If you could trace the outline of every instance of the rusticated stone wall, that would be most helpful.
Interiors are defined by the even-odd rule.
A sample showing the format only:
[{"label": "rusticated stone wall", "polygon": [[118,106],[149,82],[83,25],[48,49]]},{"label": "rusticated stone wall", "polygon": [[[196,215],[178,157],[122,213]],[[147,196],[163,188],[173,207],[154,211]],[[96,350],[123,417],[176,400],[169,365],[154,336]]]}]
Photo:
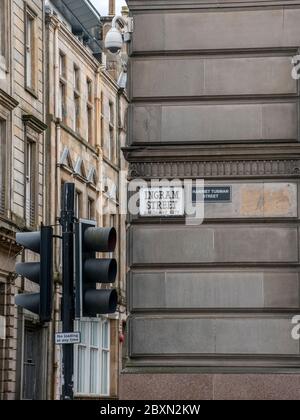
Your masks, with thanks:
[{"label": "rusticated stone wall", "polygon": [[299,82],[292,78],[292,57],[300,51],[300,1],[255,1],[127,0],[136,26],[131,47],[129,137],[125,155],[130,164],[129,179],[204,179],[206,185],[231,186],[232,199],[225,203],[205,203],[203,224],[191,227],[186,225],[182,217],[130,217],[128,233],[128,304],[130,312],[127,339],[128,356],[121,382],[121,398],[167,399],[186,398],[299,398],[299,341],[292,338],[292,317],[300,312],[299,291],[299,175],[300,171],[299,124]]}]

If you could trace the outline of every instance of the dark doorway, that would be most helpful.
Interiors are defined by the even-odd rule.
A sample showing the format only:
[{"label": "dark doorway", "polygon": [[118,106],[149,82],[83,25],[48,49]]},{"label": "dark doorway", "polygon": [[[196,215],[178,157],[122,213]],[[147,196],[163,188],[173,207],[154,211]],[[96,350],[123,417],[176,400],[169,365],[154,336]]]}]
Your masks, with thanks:
[{"label": "dark doorway", "polygon": [[28,325],[25,325],[24,338],[24,346],[23,379],[23,386],[22,399],[27,400],[37,400],[41,399],[41,389],[43,388],[41,385],[42,378],[41,357],[42,330],[40,328]]}]

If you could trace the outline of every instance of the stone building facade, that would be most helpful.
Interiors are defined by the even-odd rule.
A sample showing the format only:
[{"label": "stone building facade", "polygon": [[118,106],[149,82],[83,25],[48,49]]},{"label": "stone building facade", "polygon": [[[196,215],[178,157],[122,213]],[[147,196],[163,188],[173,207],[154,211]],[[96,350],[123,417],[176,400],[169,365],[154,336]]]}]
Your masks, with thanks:
[{"label": "stone building facade", "polygon": [[45,182],[44,173],[44,163],[46,143],[44,132],[46,128],[44,108],[45,83],[44,78],[44,13],[43,2],[32,0],[25,1],[17,0],[0,0],[0,148],[1,152],[0,167],[0,185],[1,189],[0,206],[0,318],[1,322],[0,347],[0,399],[19,399],[45,398],[47,385],[47,364],[39,355],[37,349],[42,348],[47,355],[48,328],[39,325],[35,316],[19,309],[14,304],[15,295],[24,291],[33,291],[36,287],[33,283],[17,278],[14,273],[16,261],[36,257],[25,254],[15,243],[15,232],[35,230],[44,219]]},{"label": "stone building facade", "polygon": [[16,232],[39,230],[41,223],[55,225],[56,233],[60,233],[57,226],[60,209],[61,189],[64,182],[74,182],[76,187],[76,214],[79,218],[94,219],[99,227],[114,224],[118,231],[118,244],[115,255],[118,260],[119,270],[116,286],[119,293],[119,311],[109,318],[85,319],[75,325],[82,331],[83,341],[75,350],[75,394],[77,398],[118,397],[119,373],[121,364],[123,324],[126,320],[125,299],[125,218],[121,215],[119,190],[126,163],[118,148],[125,145],[126,131],[127,95],[109,73],[102,55],[101,22],[99,15],[86,0],[78,2],[77,15],[74,1],[65,8],[67,1],[0,0],[0,209],[0,399],[58,399],[61,391],[61,350],[54,345],[54,333],[60,330],[61,264],[60,245],[56,237],[54,244],[54,295],[53,322],[42,326],[37,316],[15,306],[15,294],[38,291],[38,286],[15,275],[15,264],[19,261],[36,261],[37,256],[24,251],[15,243]]},{"label": "stone building facade", "polygon": [[[125,218],[120,214],[119,193],[122,171],[125,167],[125,161],[120,152],[121,144],[125,145],[126,129],[125,117],[128,101],[124,89],[120,89],[105,67],[101,41],[102,24],[100,17],[86,2],[80,2],[80,9],[74,1],[66,14],[61,2],[47,1],[46,31],[47,48],[47,99],[48,149],[47,170],[50,180],[47,186],[48,211],[47,224],[55,224],[61,207],[61,192],[64,182],[74,182],[76,191],[75,202],[76,218],[95,220],[98,226],[115,227],[118,235],[118,243],[114,256],[118,262],[118,277],[115,284],[119,295],[119,312],[112,316],[76,321],[76,328],[82,332],[83,342],[75,348],[75,367],[74,388],[76,398],[93,398],[110,397],[115,399],[118,395],[120,363],[122,348],[120,341],[125,313],[125,246]],[[60,330],[61,258],[57,242],[55,262],[55,321],[52,327],[54,333]],[[61,387],[61,357],[60,348],[52,343],[53,350],[51,363],[54,368],[54,379],[50,398],[59,398]]]},{"label": "stone building facade", "polygon": [[128,293],[130,316],[128,331],[127,358],[121,381],[121,398],[138,399],[243,399],[300,398],[299,341],[292,337],[292,318],[300,312],[299,291],[299,82],[292,77],[292,57],[300,53],[300,1],[257,1],[139,0],[127,0],[135,26],[131,51],[130,74],[130,110],[128,143],[125,154],[129,164],[129,179],[204,179],[206,187],[228,187],[232,195],[224,202],[204,202],[204,222],[197,226],[187,226],[183,217],[131,217],[128,232]]}]

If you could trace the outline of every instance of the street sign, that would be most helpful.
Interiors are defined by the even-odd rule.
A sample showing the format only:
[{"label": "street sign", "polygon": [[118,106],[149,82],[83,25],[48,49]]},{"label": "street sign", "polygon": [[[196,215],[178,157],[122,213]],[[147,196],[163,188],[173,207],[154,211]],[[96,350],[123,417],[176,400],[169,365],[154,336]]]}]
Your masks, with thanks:
[{"label": "street sign", "polygon": [[223,186],[206,186],[203,188],[193,187],[192,192],[192,200],[195,204],[195,202],[216,203],[223,203],[232,201],[232,186],[227,186],[221,185]]},{"label": "street sign", "polygon": [[184,216],[184,191],[182,187],[153,187],[149,188],[140,188],[140,215],[146,217],[176,216]]},{"label": "street sign", "polygon": [[72,332],[68,333],[56,333],[55,336],[55,341],[56,345],[73,344],[79,344],[81,341],[81,336],[80,332]]}]

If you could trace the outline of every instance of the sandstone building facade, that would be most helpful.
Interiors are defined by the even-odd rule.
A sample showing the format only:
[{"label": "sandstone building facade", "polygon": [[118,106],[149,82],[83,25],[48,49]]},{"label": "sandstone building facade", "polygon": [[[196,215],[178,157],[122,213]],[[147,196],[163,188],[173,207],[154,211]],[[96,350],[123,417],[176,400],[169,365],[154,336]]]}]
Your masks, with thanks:
[{"label": "sandstone building facade", "polygon": [[119,295],[119,311],[110,318],[85,319],[75,325],[82,331],[83,341],[75,350],[75,394],[77,398],[117,398],[122,347],[122,334],[126,319],[125,300],[125,220],[120,211],[119,193],[121,180],[126,164],[119,150],[125,144],[127,103],[126,92],[108,72],[103,53],[101,17],[87,0],[81,0],[67,5],[68,1],[0,0],[0,183],[1,187],[0,202],[0,399],[53,399],[61,397],[61,359],[60,348],[54,345],[54,333],[60,331],[61,266],[60,243],[56,237],[54,244],[54,298],[53,323],[40,326],[38,317],[15,306],[15,295],[24,292],[38,291],[38,286],[15,275],[15,262],[37,259],[17,246],[15,236],[16,232],[38,230],[41,223],[54,225],[59,236],[58,219],[60,212],[61,189],[64,182],[74,182],[76,187],[76,217],[95,220],[99,226],[116,226],[118,233],[118,245],[115,253],[119,270],[116,285]]},{"label": "sandstone building facade", "polygon": [[[45,182],[44,171],[45,147],[46,149],[44,99],[45,91],[44,68],[44,13],[43,2],[33,0],[25,1],[15,1],[1,0],[0,5],[0,145],[1,152],[0,171],[1,196],[0,201],[0,306],[1,326],[0,349],[0,399],[35,398],[45,398],[47,386],[47,362],[41,359],[37,353],[37,347],[42,346],[47,355],[48,341],[48,328],[38,325],[36,316],[18,310],[14,304],[14,295],[24,291],[32,291],[36,288],[31,282],[17,278],[14,273],[16,261],[26,257],[15,241],[15,232],[35,230],[44,219]],[[35,387],[38,381],[39,387]]]},{"label": "sandstone building facade", "polygon": [[[125,238],[125,218],[120,214],[119,191],[122,172],[125,168],[124,158],[120,153],[120,146],[125,145],[126,129],[125,119],[127,104],[126,93],[109,74],[103,62],[101,31],[103,26],[98,13],[85,2],[80,2],[80,9],[74,4],[70,9],[72,13],[66,13],[60,2],[54,0],[48,2],[46,21],[47,65],[47,132],[49,149],[47,163],[47,171],[51,178],[47,185],[48,191],[48,224],[55,224],[61,207],[61,194],[63,183],[68,182],[75,182],[75,212],[78,219],[96,220],[97,226],[115,227],[118,234],[118,242],[114,257],[118,260],[118,277],[115,285],[118,290],[120,304],[118,313],[112,316],[76,321],[76,328],[82,332],[83,342],[75,348],[75,366],[74,388],[76,397],[83,398],[117,397],[122,344],[118,341],[125,321],[125,256],[123,242]],[[61,357],[60,347],[53,345],[52,363],[55,368],[52,396],[57,399],[60,393]],[[61,270],[61,257],[57,243],[55,263],[56,280],[55,307],[59,309],[59,303],[61,296],[60,274]],[[53,331],[60,331],[60,311],[56,309]]]}]

